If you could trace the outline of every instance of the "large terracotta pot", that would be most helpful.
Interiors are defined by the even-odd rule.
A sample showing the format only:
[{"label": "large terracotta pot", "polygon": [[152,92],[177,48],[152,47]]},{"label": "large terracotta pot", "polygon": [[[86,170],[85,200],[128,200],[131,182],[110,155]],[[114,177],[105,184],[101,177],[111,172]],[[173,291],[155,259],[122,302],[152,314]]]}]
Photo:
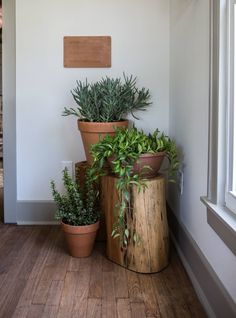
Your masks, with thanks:
[{"label": "large terracotta pot", "polygon": [[85,152],[87,163],[91,165],[93,161],[90,152],[90,148],[91,144],[95,144],[97,143],[107,135],[114,135],[115,133],[115,128],[124,128],[128,127],[129,122],[126,120],[121,121],[117,122],[87,122],[79,120],[78,121],[78,129],[80,130]]},{"label": "large terracotta pot", "polygon": [[[133,174],[137,174],[141,176],[139,177],[146,178],[152,178],[157,176],[162,164],[163,160],[165,156],[165,152],[160,152],[156,153],[151,153],[141,154],[134,164],[132,170]],[[112,171],[112,160],[114,160],[114,156],[107,159]],[[145,168],[148,167],[150,168]]]},{"label": "large terracotta pot", "polygon": [[99,221],[95,223],[90,225],[79,226],[75,226],[69,225],[63,222],[61,222],[61,224],[66,240],[70,254],[74,257],[87,257],[91,255],[93,248],[97,232],[99,228]]}]

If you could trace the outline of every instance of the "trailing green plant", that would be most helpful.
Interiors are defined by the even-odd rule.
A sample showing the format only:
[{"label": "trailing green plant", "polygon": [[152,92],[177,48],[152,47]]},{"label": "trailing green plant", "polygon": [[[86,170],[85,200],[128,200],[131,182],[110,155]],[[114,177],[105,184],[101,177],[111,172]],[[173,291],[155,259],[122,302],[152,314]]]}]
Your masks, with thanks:
[{"label": "trailing green plant", "polygon": [[62,116],[74,115],[85,121],[94,122],[110,122],[121,121],[126,115],[131,114],[134,118],[134,112],[140,110],[145,110],[150,103],[150,94],[149,90],[144,88],[138,89],[137,86],[137,78],[132,76],[128,77],[123,73],[124,79],[123,83],[120,78],[112,78],[106,77],[94,83],[88,83],[87,78],[85,82],[77,81],[77,86],[71,92],[74,99],[77,104],[77,108],[69,108],[65,107]]},{"label": "trailing green plant", "polygon": [[69,174],[67,169],[63,169],[63,183],[65,188],[66,194],[61,194],[57,191],[56,186],[54,181],[51,181],[51,186],[53,198],[57,205],[57,212],[56,210],[55,218],[62,221],[67,224],[76,226],[87,225],[97,222],[99,215],[97,207],[97,202],[98,192],[94,186],[94,177],[92,174],[90,169],[87,168],[85,185],[83,186],[74,182]]},{"label": "trailing green plant", "polygon": [[[113,226],[112,236],[116,237],[120,236],[122,244],[127,245],[130,234],[127,225],[127,219],[126,212],[131,210],[130,201],[130,185],[136,185],[140,191],[141,188],[146,186],[145,181],[142,177],[142,170],[139,174],[133,172],[133,165],[139,159],[140,155],[147,153],[153,153],[164,152],[169,161],[168,173],[169,181],[174,181],[174,176],[179,165],[175,141],[171,139],[157,129],[153,134],[145,134],[142,130],[140,131],[134,127],[131,129],[116,129],[116,133],[115,136],[107,136],[98,143],[91,147],[91,153],[93,157],[93,161],[92,170],[94,175],[100,176],[106,174],[107,169],[104,169],[107,159],[112,158],[112,172],[116,174],[119,177],[116,184],[118,192],[119,201],[117,202],[118,216],[117,221]],[[135,232],[134,240],[136,240],[137,235]],[[150,167],[145,167],[146,170]]]}]

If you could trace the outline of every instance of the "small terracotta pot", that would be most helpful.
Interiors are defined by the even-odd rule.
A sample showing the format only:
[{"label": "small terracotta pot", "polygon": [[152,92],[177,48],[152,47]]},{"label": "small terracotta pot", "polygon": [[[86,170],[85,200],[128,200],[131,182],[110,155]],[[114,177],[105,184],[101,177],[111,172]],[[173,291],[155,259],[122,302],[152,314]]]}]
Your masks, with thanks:
[{"label": "small terracotta pot", "polygon": [[75,226],[69,225],[63,222],[61,222],[61,226],[65,236],[69,251],[71,256],[76,257],[87,257],[91,255],[93,248],[97,232],[99,228],[99,221],[95,223],[90,225],[79,226]]},{"label": "small terracotta pot", "polygon": [[126,120],[125,120],[117,122],[87,122],[79,120],[78,121],[78,129],[80,130],[83,143],[87,162],[90,166],[91,165],[93,161],[92,157],[90,153],[90,148],[91,144],[95,144],[97,143],[107,135],[114,135],[115,133],[115,128],[127,128],[130,121]]},{"label": "small terracotta pot", "polygon": [[[160,152],[156,153],[149,153],[140,155],[139,159],[136,161],[133,167],[133,174],[138,174],[145,178],[151,178],[157,176],[158,173],[161,167],[163,160],[165,156],[165,152]],[[147,168],[146,170],[145,166],[147,166],[151,168],[152,169]]]},{"label": "small terracotta pot", "polygon": [[[132,174],[138,174],[140,177],[145,178],[151,178],[157,176],[162,164],[163,160],[165,156],[165,152],[159,152],[157,153],[151,153],[141,154],[134,164],[132,170]],[[112,161],[114,160],[114,156],[113,156],[107,159],[112,171]],[[148,168],[144,167],[146,166],[150,168]]]}]

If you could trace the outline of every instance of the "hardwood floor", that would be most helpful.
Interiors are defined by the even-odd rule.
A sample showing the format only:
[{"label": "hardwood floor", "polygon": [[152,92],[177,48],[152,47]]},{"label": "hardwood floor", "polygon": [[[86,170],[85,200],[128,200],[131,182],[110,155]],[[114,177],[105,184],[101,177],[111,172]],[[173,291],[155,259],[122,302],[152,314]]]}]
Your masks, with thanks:
[{"label": "hardwood floor", "polygon": [[91,258],[78,259],[70,257],[65,250],[63,236],[58,226],[20,226],[0,225],[0,318],[12,317],[17,318],[55,317],[66,318],[72,317],[93,318],[101,317],[112,318],[179,317],[194,317],[198,318],[206,317],[187,276],[174,249],[172,249],[170,265],[160,273],[154,274],[137,274],[112,263],[105,258],[105,248],[103,243],[97,243]]}]

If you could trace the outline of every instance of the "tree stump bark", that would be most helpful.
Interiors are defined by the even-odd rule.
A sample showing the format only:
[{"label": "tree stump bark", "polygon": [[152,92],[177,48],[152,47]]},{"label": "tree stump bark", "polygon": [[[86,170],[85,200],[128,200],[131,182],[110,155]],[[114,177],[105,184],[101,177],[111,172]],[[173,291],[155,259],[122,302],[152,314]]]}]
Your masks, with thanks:
[{"label": "tree stump bark", "polygon": [[[76,182],[82,185],[85,183],[86,173],[87,168],[91,166],[86,162],[88,161],[81,161],[83,162],[79,162],[75,163],[75,178]],[[97,235],[96,240],[99,241],[105,241],[106,239],[106,234],[105,217],[103,211],[100,207],[100,201],[97,202],[101,213],[100,216],[100,226]],[[99,191],[100,189],[100,183],[99,181],[98,185]]]},{"label": "tree stump bark", "polygon": [[163,269],[168,265],[169,253],[169,242],[168,227],[166,209],[165,186],[165,178],[162,174],[154,178],[146,180],[147,187],[143,187],[140,192],[135,185],[132,185],[130,192],[130,207],[126,209],[126,218],[128,227],[130,233],[136,233],[139,237],[138,242],[133,240],[132,234],[130,236],[126,247],[120,245],[120,238],[115,238],[111,237],[113,223],[117,220],[114,213],[118,198],[116,187],[117,178],[114,176],[105,176],[101,178],[101,206],[105,215],[107,238],[107,257],[112,261],[131,270],[142,273],[150,273],[157,272]]}]

